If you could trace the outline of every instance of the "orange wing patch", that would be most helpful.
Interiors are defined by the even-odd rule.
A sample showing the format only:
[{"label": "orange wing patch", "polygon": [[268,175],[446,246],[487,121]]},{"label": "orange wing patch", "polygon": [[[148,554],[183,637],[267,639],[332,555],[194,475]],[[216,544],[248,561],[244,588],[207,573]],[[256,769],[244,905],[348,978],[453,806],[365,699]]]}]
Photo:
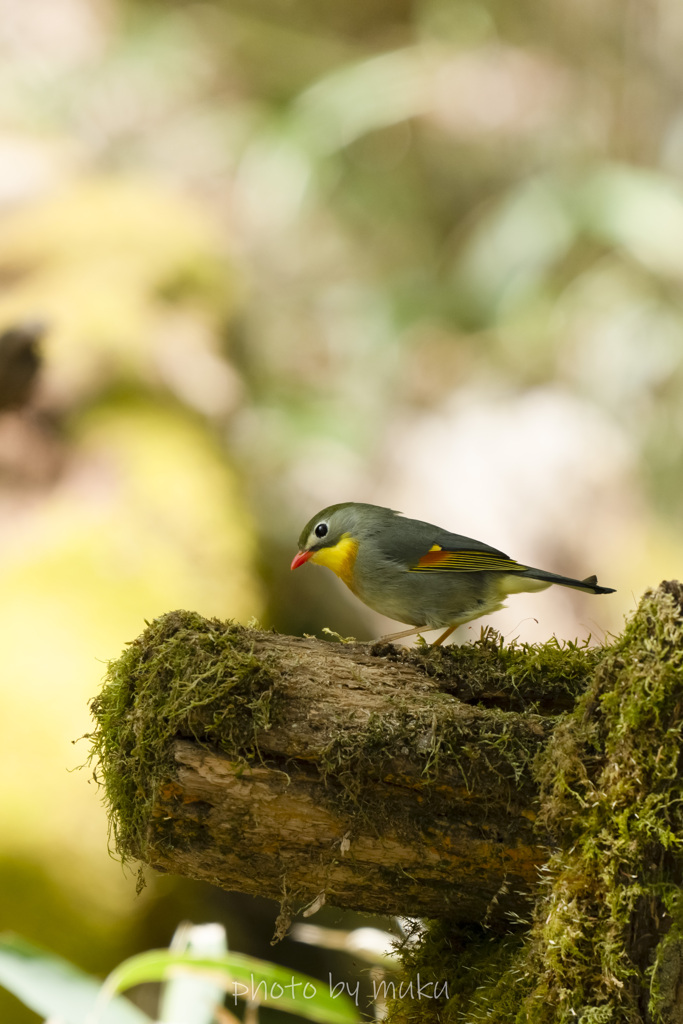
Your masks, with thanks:
[{"label": "orange wing patch", "polygon": [[528,567],[508,558],[492,553],[477,551],[447,551],[437,545],[433,546],[409,571],[416,572],[476,572],[487,571],[510,572],[524,572]]}]

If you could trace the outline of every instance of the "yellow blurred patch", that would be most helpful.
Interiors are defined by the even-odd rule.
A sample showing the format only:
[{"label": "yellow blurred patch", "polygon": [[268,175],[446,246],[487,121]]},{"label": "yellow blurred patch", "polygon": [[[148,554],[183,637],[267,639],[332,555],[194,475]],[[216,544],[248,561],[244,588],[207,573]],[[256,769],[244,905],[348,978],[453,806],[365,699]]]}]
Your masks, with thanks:
[{"label": "yellow blurred patch", "polygon": [[86,702],[98,692],[106,660],[114,657],[144,629],[145,621],[176,607],[191,608],[209,616],[234,617],[245,622],[262,608],[253,566],[255,541],[237,477],[210,432],[198,418],[171,404],[165,407],[140,399],[118,401],[84,416],[75,429],[73,460],[58,485],[36,502],[0,536],[0,644],[3,654],[3,685],[0,691],[0,774],[11,781],[0,793],[0,830],[3,851],[28,851],[56,866],[96,903],[109,902],[111,913],[123,912],[120,895],[133,889],[106,853],[107,824],[89,771],[70,771],[82,762],[88,744],[72,744],[92,727]]},{"label": "yellow blurred patch", "polygon": [[154,350],[165,315],[183,305],[211,328],[222,325],[235,304],[234,273],[226,259],[223,244],[201,207],[144,179],[87,179],[77,183],[62,193],[22,209],[4,219],[0,274],[5,283],[0,296],[0,324],[36,318],[47,322],[50,329],[43,347],[52,389],[70,396],[91,394],[119,378],[134,378],[155,384]]}]

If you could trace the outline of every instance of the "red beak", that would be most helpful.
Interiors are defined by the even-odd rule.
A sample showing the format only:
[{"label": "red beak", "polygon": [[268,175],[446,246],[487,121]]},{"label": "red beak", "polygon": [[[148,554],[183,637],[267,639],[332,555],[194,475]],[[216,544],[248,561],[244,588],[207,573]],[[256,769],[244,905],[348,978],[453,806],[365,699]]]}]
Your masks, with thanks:
[{"label": "red beak", "polygon": [[293,570],[297,568],[304,563],[312,556],[313,552],[311,551],[299,551],[292,561],[290,568]]}]

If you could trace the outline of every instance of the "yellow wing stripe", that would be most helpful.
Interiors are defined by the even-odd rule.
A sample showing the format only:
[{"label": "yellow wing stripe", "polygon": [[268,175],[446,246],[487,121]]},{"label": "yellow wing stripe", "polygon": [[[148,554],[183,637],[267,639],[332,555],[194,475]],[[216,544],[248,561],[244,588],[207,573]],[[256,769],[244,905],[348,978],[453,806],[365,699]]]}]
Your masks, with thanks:
[{"label": "yellow wing stripe", "polygon": [[477,552],[446,552],[441,553],[429,553],[408,571],[415,572],[479,572],[483,571],[524,572],[528,567],[509,559],[500,556]]}]

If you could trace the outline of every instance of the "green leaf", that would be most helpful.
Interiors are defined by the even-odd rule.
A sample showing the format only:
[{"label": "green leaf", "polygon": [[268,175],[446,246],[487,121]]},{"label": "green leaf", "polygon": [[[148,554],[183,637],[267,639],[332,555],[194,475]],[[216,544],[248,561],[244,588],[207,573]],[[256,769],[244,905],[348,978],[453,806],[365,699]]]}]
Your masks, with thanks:
[{"label": "green leaf", "polygon": [[[216,983],[214,979],[195,974],[169,978],[163,987],[158,1015],[159,1024],[211,1024],[215,1019],[215,1007],[223,1003],[225,986]],[[227,953],[227,943],[225,929],[218,923],[195,925],[185,922],[177,928],[170,945],[170,951],[183,954],[190,953],[196,956],[221,957]]]},{"label": "green leaf", "polygon": [[[30,1009],[44,1017],[59,1019],[60,1024],[85,1024],[95,1008],[101,983],[59,956],[46,952],[15,935],[0,935],[0,985],[19,999]],[[125,999],[119,997],[109,1003],[99,1019],[100,1024],[151,1024],[150,1018]]]},{"label": "green leaf", "polygon": [[[221,985],[231,1001],[241,999],[283,1010],[322,1024],[356,1024],[358,1016],[355,1006],[345,995],[332,996],[326,983],[283,967],[240,954],[232,953],[217,957],[201,956],[164,950],[152,950],[133,957],[120,964],[107,978],[101,990],[99,1005],[103,1007],[114,994],[141,983],[165,980],[180,973],[200,974]],[[93,1024],[101,1024],[101,1018],[96,1015]]]}]

